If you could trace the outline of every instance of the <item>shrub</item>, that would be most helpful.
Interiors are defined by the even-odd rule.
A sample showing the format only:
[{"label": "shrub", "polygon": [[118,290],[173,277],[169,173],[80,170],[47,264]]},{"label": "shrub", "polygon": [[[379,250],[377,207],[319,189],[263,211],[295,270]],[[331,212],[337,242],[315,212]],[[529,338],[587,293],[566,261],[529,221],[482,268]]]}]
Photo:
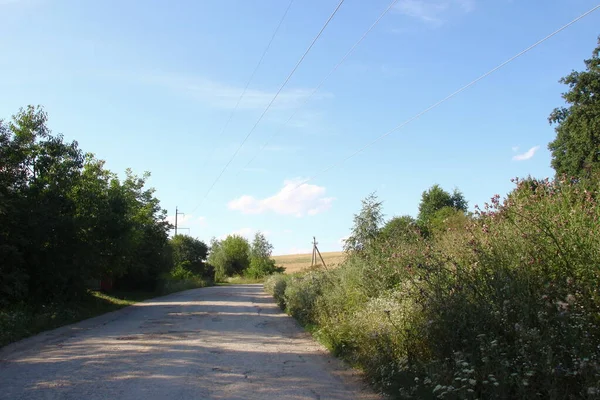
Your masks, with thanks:
[{"label": "shrub", "polygon": [[249,268],[244,271],[244,273],[247,277],[256,279],[263,278],[269,275],[276,273],[282,273],[284,269],[275,265],[275,261],[272,259],[268,259],[252,258],[250,264]]},{"label": "shrub", "polygon": [[443,399],[520,399],[539,398],[556,399],[597,398],[600,393],[600,296],[596,287],[600,277],[600,181],[536,180],[516,180],[517,187],[502,203],[497,195],[471,218],[463,218],[444,229],[437,229],[427,241],[414,235],[398,241],[382,240],[373,242],[358,255],[351,254],[342,266],[330,272],[311,272],[303,276],[269,278],[266,286],[287,311],[304,323],[317,325],[316,335],[335,352],[361,367],[372,381],[397,398]]},{"label": "shrub", "polygon": [[292,276],[280,274],[276,274],[271,276],[265,281],[264,285],[264,289],[274,297],[278,304],[280,308],[285,309],[286,305],[284,295],[288,281]]},{"label": "shrub", "polygon": [[303,324],[313,324],[316,320],[316,316],[314,308],[316,300],[321,294],[323,279],[325,272],[318,272],[314,271],[298,277],[292,277],[287,284],[283,295],[286,306],[286,311],[297,319]]},{"label": "shrub", "polygon": [[250,245],[246,239],[237,235],[229,235],[226,239],[219,241],[213,239],[211,246],[208,262],[214,267],[216,281],[223,281],[227,276],[231,276],[242,273],[250,265]]}]

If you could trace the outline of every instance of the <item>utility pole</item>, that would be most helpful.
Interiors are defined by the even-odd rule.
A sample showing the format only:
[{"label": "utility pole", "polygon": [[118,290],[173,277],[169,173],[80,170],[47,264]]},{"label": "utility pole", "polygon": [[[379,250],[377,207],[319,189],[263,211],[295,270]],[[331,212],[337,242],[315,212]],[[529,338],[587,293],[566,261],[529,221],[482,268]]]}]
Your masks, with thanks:
[{"label": "utility pole", "polygon": [[318,242],[316,242],[316,237],[313,236],[313,251],[312,256],[311,267],[317,264],[317,255],[319,257],[324,268],[327,269],[327,267],[323,258],[317,246]]},{"label": "utility pole", "polygon": [[178,228],[177,223],[178,219],[178,215],[184,215],[184,213],[182,213],[178,212],[178,207],[176,206],[175,223],[175,228],[174,237],[177,236],[177,230]]}]

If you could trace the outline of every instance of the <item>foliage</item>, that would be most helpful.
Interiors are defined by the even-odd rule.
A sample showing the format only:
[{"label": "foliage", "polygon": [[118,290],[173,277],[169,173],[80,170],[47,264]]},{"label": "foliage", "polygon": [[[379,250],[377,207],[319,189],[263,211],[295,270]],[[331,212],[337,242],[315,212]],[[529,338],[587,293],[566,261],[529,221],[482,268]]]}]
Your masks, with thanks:
[{"label": "foliage", "polygon": [[175,268],[179,267],[190,272],[190,273],[205,277],[211,276],[211,269],[205,264],[208,254],[208,247],[204,242],[187,235],[177,235],[170,240],[170,244],[172,251],[173,263]]},{"label": "foliage", "polygon": [[385,223],[379,234],[380,239],[387,241],[408,241],[416,239],[419,235],[415,219],[408,215],[398,217],[394,217]]},{"label": "foliage", "polygon": [[285,270],[281,267],[276,267],[275,260],[271,259],[273,246],[272,245],[261,232],[257,232],[250,248],[250,265],[244,272],[245,276],[255,279],[259,279],[275,273],[281,273]]},{"label": "foliage", "polygon": [[383,215],[381,210],[382,204],[378,199],[375,193],[371,193],[368,197],[362,200],[362,206],[360,212],[354,215],[354,224],[350,236],[345,240],[344,249],[345,252],[360,252],[366,249],[378,237],[380,228],[383,221]]},{"label": "foliage", "polygon": [[441,209],[436,211],[431,218],[428,225],[429,230],[434,236],[446,230],[460,230],[465,228],[470,221],[470,217],[462,210],[458,210],[452,207],[444,207]]},{"label": "foliage", "polygon": [[271,275],[275,273],[283,273],[285,268],[276,266],[275,260],[268,258],[252,258],[250,262],[249,268],[244,271],[244,274],[248,277],[256,279],[263,278],[267,276]]},{"label": "foliage", "polygon": [[285,309],[286,306],[284,294],[287,286],[288,281],[291,279],[292,275],[275,274],[267,278],[264,284],[264,288],[268,293],[272,294],[281,308]]},{"label": "foliage", "polygon": [[211,242],[210,254],[208,260],[209,264],[214,267],[215,275],[215,281],[222,281],[228,276],[232,276],[237,274],[241,274],[249,267],[250,261],[250,247],[248,242],[244,237],[237,235],[229,235],[226,239],[219,241],[214,238]]},{"label": "foliage", "polygon": [[586,70],[582,72],[573,72],[559,81],[568,86],[569,90],[561,96],[569,106],[556,108],[549,117],[549,122],[556,125],[556,139],[547,145],[552,154],[552,166],[558,175],[566,174],[571,177],[589,177],[593,173],[600,170],[600,37],[598,38],[598,46],[594,51],[591,59],[585,60]]},{"label": "foliage", "polygon": [[[575,182],[561,178],[553,181],[531,179],[517,180],[515,189],[503,202],[497,195],[482,209],[476,208],[476,218],[469,218],[462,213],[460,223],[435,230],[426,240],[375,240],[369,248],[368,256],[353,254],[336,270],[314,272],[301,276],[274,276],[264,285],[286,310],[305,324],[316,326],[315,334],[335,353],[360,366],[375,383],[396,398],[443,399],[463,399],[596,398],[599,393],[600,359],[600,300],[597,289],[600,257],[600,178]],[[443,218],[453,218],[452,207]]]},{"label": "foliage", "polygon": [[154,290],[163,274],[171,269],[172,262],[167,236],[169,225],[152,189],[144,188],[149,174],[137,178],[129,169],[122,180],[104,167],[104,161],[96,159],[92,154],[84,154],[79,148],[77,142],[65,142],[62,137],[53,135],[47,125],[47,114],[39,107],[30,106],[21,110],[7,123],[0,121],[0,307],[9,308],[15,304],[26,303],[31,305],[68,302],[85,298],[90,280],[113,279],[117,288]]},{"label": "foliage", "polygon": [[256,233],[250,248],[250,257],[254,259],[269,259],[272,255],[273,247],[271,243],[267,240],[264,234],[260,232],[256,232]]},{"label": "foliage", "polygon": [[427,226],[437,212],[445,208],[451,208],[460,211],[466,212],[467,210],[468,204],[461,192],[457,189],[451,194],[440,187],[439,185],[435,184],[429,189],[423,192],[419,208],[418,222],[423,226]]}]

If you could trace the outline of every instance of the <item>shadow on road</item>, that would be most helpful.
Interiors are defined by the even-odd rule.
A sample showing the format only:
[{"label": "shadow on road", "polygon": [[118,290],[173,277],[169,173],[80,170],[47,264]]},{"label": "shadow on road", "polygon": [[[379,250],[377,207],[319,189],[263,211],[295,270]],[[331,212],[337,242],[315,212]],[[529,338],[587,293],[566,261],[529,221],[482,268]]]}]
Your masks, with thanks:
[{"label": "shadow on road", "polygon": [[239,285],[207,288],[183,292],[147,301],[131,307],[119,317],[102,325],[85,330],[77,330],[77,325],[72,326],[75,334],[58,343],[46,344],[13,354],[0,364],[0,399],[52,399],[67,398],[106,399],[110,398],[137,399],[326,399],[373,398],[351,376],[351,372],[341,367],[338,361],[326,355],[294,321],[279,310],[270,296],[264,293],[261,285]]}]

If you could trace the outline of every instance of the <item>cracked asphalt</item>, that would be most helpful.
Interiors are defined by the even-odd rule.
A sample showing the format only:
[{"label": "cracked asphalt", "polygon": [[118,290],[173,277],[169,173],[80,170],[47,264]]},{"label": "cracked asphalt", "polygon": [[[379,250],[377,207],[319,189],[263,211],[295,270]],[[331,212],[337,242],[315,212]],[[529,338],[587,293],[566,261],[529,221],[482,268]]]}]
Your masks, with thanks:
[{"label": "cracked asphalt", "polygon": [[379,399],[361,380],[360,375],[333,357],[293,320],[278,308],[271,297],[263,292],[262,285],[235,285],[190,290],[146,301],[124,309],[41,334],[0,349],[0,399],[105,399],[362,399]]}]

